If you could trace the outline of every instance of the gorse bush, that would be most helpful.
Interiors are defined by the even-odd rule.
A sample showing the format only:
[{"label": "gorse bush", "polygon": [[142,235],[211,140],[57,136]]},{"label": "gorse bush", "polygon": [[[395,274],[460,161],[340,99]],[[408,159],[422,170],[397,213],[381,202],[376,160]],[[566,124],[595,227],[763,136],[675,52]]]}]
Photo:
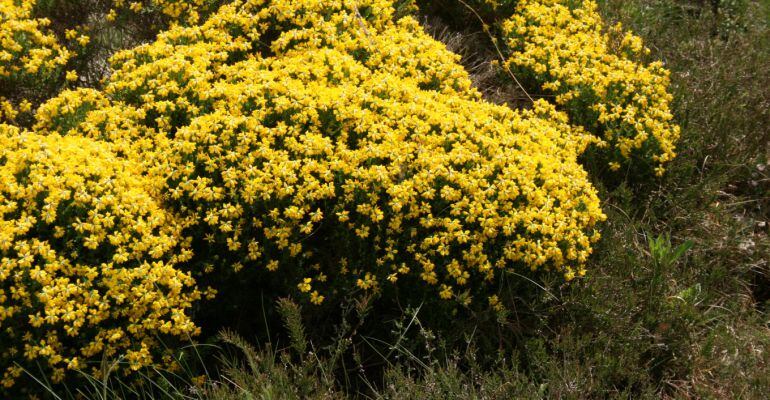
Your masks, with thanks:
[{"label": "gorse bush", "polygon": [[192,277],[174,266],[189,259],[190,253],[181,237],[181,224],[156,201],[158,187],[137,172],[137,165],[112,153],[108,144],[77,136],[40,135],[0,124],[0,277],[0,339],[4,345],[0,352],[3,368],[2,385],[11,386],[24,368],[38,370],[37,365],[45,368],[54,382],[61,382],[66,370],[90,370],[97,375],[102,367],[89,361],[123,356],[132,370],[161,361],[152,357],[158,353],[159,336],[187,338],[199,331],[189,317],[188,309],[198,296]]},{"label": "gorse bush", "polygon": [[608,29],[602,21],[594,1],[524,0],[518,2],[516,13],[503,23],[503,30],[511,53],[506,63],[514,72],[521,72],[542,84],[542,88],[556,95],[555,101],[567,110],[573,123],[580,124],[603,139],[609,147],[608,162],[612,170],[619,169],[623,161],[633,158],[654,168],[657,174],[661,176],[665,164],[675,157],[675,145],[679,136],[679,127],[673,123],[669,107],[672,97],[668,92],[669,74],[660,61],[644,64],[643,59],[650,51],[644,47],[640,38],[622,30],[619,24]]},{"label": "gorse bush", "polygon": [[[556,3],[518,2],[520,15],[507,22],[513,68],[532,68],[568,112],[540,99],[521,111],[483,101],[457,56],[424,32],[414,17],[400,15],[391,0],[235,0],[213,11],[216,1],[115,1],[103,7],[109,22],[145,13],[177,21],[148,42],[112,55],[107,76],[97,87],[63,90],[41,105],[28,129],[1,124],[0,149],[0,256],[0,340],[11,345],[0,354],[7,366],[3,383],[10,388],[25,369],[42,363],[58,383],[70,371],[91,369],[98,375],[104,360],[118,359],[124,372],[170,362],[170,352],[157,351],[162,341],[195,335],[200,330],[193,321],[200,297],[228,289],[217,282],[248,279],[255,290],[269,286],[273,293],[291,294],[317,306],[358,293],[379,293],[388,288],[408,287],[416,296],[503,311],[497,293],[507,274],[552,271],[569,281],[586,273],[586,262],[599,235],[596,224],[605,219],[597,193],[578,160],[589,146],[609,143],[626,159],[637,150],[660,166],[672,158],[677,129],[669,121],[665,73],[658,63],[645,67],[634,58],[643,52],[638,38],[626,35],[620,45],[625,57],[615,54],[590,1],[581,12]],[[599,43],[586,54],[577,48],[588,42]],[[64,37],[76,40],[80,32],[67,29]],[[556,10],[538,18],[538,9]],[[12,53],[22,63],[34,62]]]},{"label": "gorse bush", "polygon": [[0,58],[3,62],[0,66],[0,79],[24,79],[25,74],[31,76],[49,74],[54,72],[67,62],[69,55],[68,51],[60,46],[54,36],[46,29],[51,21],[32,17],[33,2],[19,2],[12,0],[4,0],[0,5],[0,24],[0,38],[2,45],[0,49]]},{"label": "gorse bush", "polygon": [[[259,268],[298,276],[297,287],[318,304],[329,292],[315,288],[356,286],[368,290],[407,274],[439,288],[440,297],[451,298],[455,287],[464,288],[471,282],[492,281],[500,268],[550,268],[562,271],[568,279],[584,272],[582,267],[598,234],[591,227],[603,217],[594,191],[575,159],[592,139],[543,102],[537,103],[534,111],[520,113],[481,102],[455,57],[425,35],[410,17],[393,23],[388,2],[338,6],[301,2],[255,2],[225,6],[201,28],[177,28],[161,35],[155,43],[117,54],[113,61],[116,72],[105,89],[114,99],[139,108],[132,126],[116,136],[118,141],[134,138],[134,131],[160,138],[152,157],[140,152],[151,164],[164,166],[170,203],[197,222],[197,236],[222,249],[211,253],[227,255],[217,268]],[[104,116],[97,110],[84,114],[81,130],[103,135],[104,130],[87,129]],[[46,121],[51,106],[41,107],[41,124],[62,125],[71,113]],[[351,245],[330,253],[330,236]],[[55,99],[51,104],[73,104]]]}]

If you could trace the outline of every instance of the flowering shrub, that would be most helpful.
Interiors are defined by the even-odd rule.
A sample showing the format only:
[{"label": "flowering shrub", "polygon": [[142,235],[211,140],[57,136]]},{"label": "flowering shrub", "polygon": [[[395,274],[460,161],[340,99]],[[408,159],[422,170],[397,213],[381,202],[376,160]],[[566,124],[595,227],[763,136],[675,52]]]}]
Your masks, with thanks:
[{"label": "flowering shrub", "polygon": [[679,127],[673,123],[669,105],[672,96],[666,91],[669,83],[669,72],[658,61],[645,65],[640,60],[650,51],[643,46],[641,39],[629,33],[623,33],[619,24],[606,31],[594,1],[590,0],[573,1],[557,0],[520,0],[515,14],[504,23],[503,27],[511,53],[507,63],[512,69],[530,74],[546,89],[556,94],[556,102],[568,110],[573,121],[586,127],[603,138],[611,147],[610,167],[614,170],[620,168],[620,162],[635,156],[653,163],[657,174],[662,174],[664,165],[675,156],[675,145],[679,135]]},{"label": "flowering shrub", "polygon": [[0,343],[1,384],[6,387],[12,386],[24,367],[33,372],[44,366],[54,382],[62,381],[66,370],[86,370],[98,375],[100,370],[99,360],[122,357],[131,370],[155,364],[159,337],[195,335],[197,330],[186,311],[199,296],[190,275],[177,269],[174,265],[187,261],[191,255],[181,238],[181,226],[174,216],[165,211],[155,199],[160,187],[138,173],[136,164],[115,156],[107,144],[76,136],[41,135],[0,124]]},{"label": "flowering shrub", "polygon": [[198,262],[208,266],[276,270],[294,280],[297,290],[318,304],[336,288],[373,290],[408,278],[435,287],[439,296],[451,299],[458,289],[483,292],[484,285],[509,268],[556,269],[568,279],[583,273],[583,265],[597,236],[592,226],[603,217],[596,194],[576,159],[592,139],[544,102],[538,102],[533,111],[517,112],[481,101],[455,56],[422,32],[415,20],[408,17],[393,22],[390,1],[376,0],[337,3],[251,0],[224,6],[200,27],[174,27],[152,43],[117,54],[112,60],[115,72],[105,88],[112,101],[95,93],[67,92],[40,108],[37,128],[106,139],[143,161],[146,169],[165,178],[169,205],[190,219],[192,236],[202,241]]},{"label": "flowering shrub", "polygon": [[14,122],[20,112],[28,112],[32,105],[28,102],[24,102],[8,97],[11,91],[21,85],[28,85],[33,82],[45,82],[58,76],[70,57],[70,52],[59,44],[55,36],[47,29],[50,21],[43,18],[34,18],[31,14],[34,5],[34,1],[0,0],[0,122]]}]

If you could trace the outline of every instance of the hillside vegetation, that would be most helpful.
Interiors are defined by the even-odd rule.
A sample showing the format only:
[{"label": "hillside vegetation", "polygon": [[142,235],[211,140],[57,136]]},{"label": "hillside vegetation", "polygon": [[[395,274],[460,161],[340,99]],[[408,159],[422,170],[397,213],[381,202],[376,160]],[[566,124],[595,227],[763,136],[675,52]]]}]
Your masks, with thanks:
[{"label": "hillside vegetation", "polygon": [[0,0],[0,395],[4,398],[105,399],[379,398],[412,399],[480,398],[767,398],[770,394],[770,130],[770,5],[767,1],[419,0],[191,0],[98,1]]}]

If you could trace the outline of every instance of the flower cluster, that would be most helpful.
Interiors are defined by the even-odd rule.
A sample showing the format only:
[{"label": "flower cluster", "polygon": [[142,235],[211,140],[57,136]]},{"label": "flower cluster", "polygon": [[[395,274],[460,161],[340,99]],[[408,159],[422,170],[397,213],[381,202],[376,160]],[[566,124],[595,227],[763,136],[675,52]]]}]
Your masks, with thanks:
[{"label": "flower cluster", "polygon": [[54,35],[47,31],[49,20],[33,18],[31,12],[35,1],[0,0],[0,83],[9,78],[18,78],[24,75],[32,76],[46,74],[55,71],[66,63],[70,53],[59,45]]},{"label": "flower cluster", "polygon": [[118,0],[110,1],[86,0],[80,1],[0,0],[0,122],[9,123],[19,126],[28,126],[33,117],[29,111],[65,87],[86,86],[101,86],[101,78],[106,74],[101,59],[125,45],[135,43],[137,38],[152,38],[159,31],[171,25],[197,23],[222,1],[210,0],[140,0],[134,1]]},{"label": "flower cluster", "polygon": [[182,224],[156,201],[161,186],[137,172],[139,166],[114,154],[108,144],[77,136],[42,135],[0,124],[0,343],[1,385],[10,388],[25,368],[34,371],[43,366],[54,382],[60,381],[68,370],[84,370],[97,375],[100,371],[99,360],[122,357],[132,369],[155,364],[159,338],[180,337],[197,334],[197,329],[187,311],[198,297],[192,277],[174,266],[188,260],[191,254],[181,237]]},{"label": "flower cluster", "polygon": [[679,135],[679,127],[673,123],[669,105],[672,96],[666,91],[669,84],[669,72],[657,61],[645,65],[641,60],[650,51],[644,47],[640,38],[623,32],[619,24],[606,30],[593,0],[570,1],[560,0],[520,0],[514,15],[503,23],[503,27],[511,53],[507,63],[514,70],[523,72],[542,84],[543,88],[556,94],[555,101],[567,109],[573,122],[582,125],[605,140],[611,147],[610,167],[614,170],[620,168],[620,162],[636,157],[654,165],[657,174],[662,174],[664,165],[675,157],[675,145]]},{"label": "flower cluster", "polygon": [[198,253],[203,263],[280,272],[294,279],[294,286],[317,304],[339,287],[374,290],[407,278],[433,287],[441,298],[453,298],[459,291],[479,291],[510,268],[560,270],[568,280],[581,273],[593,241],[599,239],[593,225],[604,218],[594,190],[576,159],[593,139],[545,102],[536,102],[534,110],[518,112],[482,101],[456,56],[425,34],[411,16],[394,21],[391,1],[374,0],[338,2],[245,0],[226,5],[200,26],[171,28],[154,42],[120,53],[112,59],[114,72],[105,89],[110,99],[93,92],[66,92],[39,109],[37,128],[110,141],[165,181],[168,205],[189,220],[191,234],[217,258],[215,263]]},{"label": "flower cluster", "polygon": [[19,114],[28,112],[32,105],[28,102],[5,97],[18,86],[52,79],[56,77],[68,61],[71,55],[67,49],[59,44],[55,36],[48,29],[50,21],[44,18],[33,18],[32,13],[35,1],[0,0],[0,123],[7,122],[14,122]]},{"label": "flower cluster", "polygon": [[20,115],[27,115],[31,113],[32,109],[32,103],[25,99],[21,101],[18,105],[11,101],[5,98],[0,96],[0,123],[13,123],[19,120]]},{"label": "flower cluster", "polygon": [[130,14],[153,13],[157,13],[169,18],[176,23],[180,22],[194,24],[198,22],[201,18],[200,11],[208,6],[211,1],[201,0],[113,0],[107,18],[110,21],[115,20],[119,14],[125,14],[130,18]]}]

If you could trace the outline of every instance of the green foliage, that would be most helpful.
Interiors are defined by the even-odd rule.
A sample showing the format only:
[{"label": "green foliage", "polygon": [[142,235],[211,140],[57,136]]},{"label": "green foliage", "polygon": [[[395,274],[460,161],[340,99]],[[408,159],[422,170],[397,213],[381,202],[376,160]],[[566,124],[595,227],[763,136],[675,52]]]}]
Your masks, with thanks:
[{"label": "green foliage", "polygon": [[671,241],[669,235],[660,235],[657,237],[652,237],[648,239],[649,248],[653,261],[657,269],[668,269],[682,257],[693,245],[693,241],[686,241],[678,246],[672,247]]},{"label": "green foliage", "polygon": [[302,323],[300,306],[288,299],[280,299],[278,302],[278,306],[279,312],[283,320],[291,341],[291,346],[295,352],[301,356],[306,352],[307,345],[307,341]]},{"label": "green foliage", "polygon": [[[649,297],[648,301],[651,305],[654,301],[653,298],[660,295],[661,291],[664,290],[664,271],[670,270],[674,265],[693,245],[693,241],[687,241],[675,247],[672,246],[670,236],[668,235],[660,235],[656,237],[649,237],[648,240],[649,251],[652,259],[652,275],[650,279],[649,290]],[[693,288],[683,290],[688,293]]]}]

